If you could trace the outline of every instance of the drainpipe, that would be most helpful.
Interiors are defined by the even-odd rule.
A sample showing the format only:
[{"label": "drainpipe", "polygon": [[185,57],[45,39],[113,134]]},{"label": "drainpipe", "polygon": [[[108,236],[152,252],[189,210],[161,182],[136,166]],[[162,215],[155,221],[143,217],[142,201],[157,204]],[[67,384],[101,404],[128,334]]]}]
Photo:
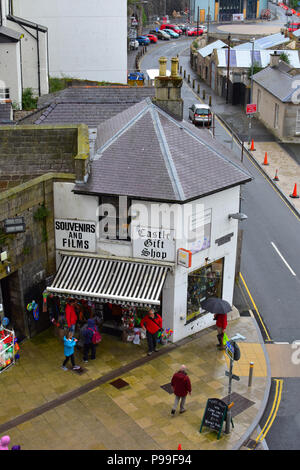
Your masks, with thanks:
[{"label": "drainpipe", "polygon": [[39,41],[39,33],[38,26],[36,27],[37,41],[37,53],[38,71],[38,91],[40,97],[41,95],[41,85],[40,68],[40,58]]}]

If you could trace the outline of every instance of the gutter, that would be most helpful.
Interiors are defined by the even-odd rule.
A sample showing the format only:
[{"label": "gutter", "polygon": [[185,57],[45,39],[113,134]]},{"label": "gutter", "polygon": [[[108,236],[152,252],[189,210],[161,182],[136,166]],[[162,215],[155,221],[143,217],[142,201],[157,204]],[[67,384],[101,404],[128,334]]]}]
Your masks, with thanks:
[{"label": "gutter", "polygon": [[[40,25],[36,23],[15,16],[10,13],[7,17],[7,19],[17,24],[28,33],[31,37],[35,39],[37,43],[37,56],[38,78],[38,95],[41,96],[41,80],[40,59],[39,36],[40,31],[47,34],[47,63],[49,64],[48,40],[48,28]],[[34,29],[36,32],[36,36],[26,29],[25,26],[28,28]],[[49,73],[49,67],[48,69],[48,75]]]}]

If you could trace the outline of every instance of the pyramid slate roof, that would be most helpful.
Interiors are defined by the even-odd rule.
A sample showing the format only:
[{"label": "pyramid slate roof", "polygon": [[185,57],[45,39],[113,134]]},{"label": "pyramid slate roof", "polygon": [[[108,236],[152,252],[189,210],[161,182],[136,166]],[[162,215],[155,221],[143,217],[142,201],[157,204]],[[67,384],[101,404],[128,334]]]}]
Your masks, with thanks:
[{"label": "pyramid slate roof", "polygon": [[226,152],[223,147],[210,137],[206,131],[200,132],[187,122],[178,122],[154,104],[149,98],[135,105],[98,126],[96,145],[96,153],[91,163],[91,172],[88,182],[84,184],[77,184],[74,189],[75,193],[121,195],[139,199],[176,202],[183,202],[205,196],[250,181],[251,176],[225,156]]}]

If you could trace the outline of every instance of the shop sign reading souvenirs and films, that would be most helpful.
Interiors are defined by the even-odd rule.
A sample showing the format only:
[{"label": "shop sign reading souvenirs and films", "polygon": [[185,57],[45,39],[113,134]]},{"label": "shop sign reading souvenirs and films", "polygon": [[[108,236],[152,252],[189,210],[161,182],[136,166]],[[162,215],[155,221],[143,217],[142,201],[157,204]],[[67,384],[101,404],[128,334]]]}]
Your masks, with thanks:
[{"label": "shop sign reading souvenirs and films", "polygon": [[61,250],[65,250],[85,252],[96,252],[96,222],[74,220],[68,219],[55,219],[55,237],[56,249]]}]

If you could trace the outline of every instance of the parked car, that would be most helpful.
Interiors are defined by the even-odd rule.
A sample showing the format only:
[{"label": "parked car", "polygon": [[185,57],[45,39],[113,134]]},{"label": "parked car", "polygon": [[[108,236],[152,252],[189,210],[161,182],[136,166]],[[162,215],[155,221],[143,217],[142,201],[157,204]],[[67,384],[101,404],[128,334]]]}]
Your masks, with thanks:
[{"label": "parked car", "polygon": [[176,26],[175,25],[167,24],[163,24],[160,26],[160,30],[164,30],[166,29],[171,30],[178,34],[182,34],[182,30]]},{"label": "parked car", "polygon": [[139,45],[149,45],[150,43],[150,39],[148,37],[144,36],[139,36],[136,38],[139,43]]},{"label": "parked car", "polygon": [[192,105],[189,109],[189,119],[192,120],[193,124],[211,125],[212,121],[212,113],[210,107],[207,105],[206,105],[198,103]]},{"label": "parked car", "polygon": [[204,25],[199,25],[199,29],[202,29],[203,31],[203,33],[207,33],[207,27]]},{"label": "parked car", "polygon": [[139,46],[139,42],[135,39],[131,39],[129,42],[129,46],[130,50],[137,50]]},{"label": "parked car", "polygon": [[260,18],[261,19],[270,20],[271,18],[271,11],[268,9],[264,9],[261,11]]},{"label": "parked car", "polygon": [[166,29],[165,30],[171,37],[172,38],[178,38],[179,36],[179,34],[172,30]]},{"label": "parked car", "polygon": [[192,29],[187,32],[187,36],[199,36],[203,35],[203,31],[204,30],[195,28],[193,29]]},{"label": "parked car", "polygon": [[296,23],[292,22],[291,23],[287,23],[285,26],[287,27],[289,31],[294,31],[300,28],[300,23]]},{"label": "parked car", "polygon": [[165,40],[170,40],[170,35],[165,32],[164,30],[160,30],[156,31],[154,30],[150,30],[149,33],[155,35],[158,39]]},{"label": "parked car", "polygon": [[148,33],[150,34],[146,34],[146,38],[147,37],[149,38],[151,43],[157,43],[158,39],[156,35],[152,34]]},{"label": "parked car", "polygon": [[186,32],[186,31],[189,27],[188,25],[180,24],[176,26],[179,26],[177,27],[181,29],[183,34],[187,33]]}]

